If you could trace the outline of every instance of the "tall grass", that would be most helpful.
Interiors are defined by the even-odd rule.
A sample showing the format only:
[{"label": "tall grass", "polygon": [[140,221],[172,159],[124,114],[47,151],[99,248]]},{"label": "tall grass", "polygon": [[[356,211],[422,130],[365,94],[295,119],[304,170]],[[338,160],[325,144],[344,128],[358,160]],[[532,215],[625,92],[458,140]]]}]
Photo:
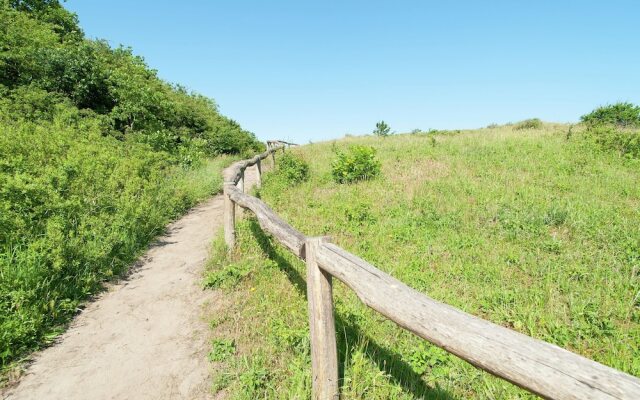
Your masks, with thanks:
[{"label": "tall grass", "polygon": [[[513,131],[510,126],[435,136],[400,135],[383,140],[371,137],[308,145],[298,149],[310,162],[311,180],[283,191],[267,176],[259,195],[290,223],[308,235],[332,235],[333,241],[429,296],[496,323],[557,345],[640,377],[640,199],[640,172],[637,161],[602,152],[575,136],[567,140],[567,126],[546,126],[538,130]],[[212,323],[215,339],[234,339],[235,353],[220,363],[225,372],[216,376],[214,388],[234,398],[308,398],[310,393],[310,363],[304,265],[263,234],[253,219],[238,224],[238,248],[228,255],[219,245],[210,274],[222,268],[238,268],[244,272],[224,288],[230,304]],[[334,292],[342,394],[344,398],[393,399],[533,398],[528,393],[489,375],[415,337],[367,309],[347,288],[336,282]],[[332,147],[345,148],[353,144],[373,146],[382,162],[382,177],[349,185],[336,184],[331,178]]]}]

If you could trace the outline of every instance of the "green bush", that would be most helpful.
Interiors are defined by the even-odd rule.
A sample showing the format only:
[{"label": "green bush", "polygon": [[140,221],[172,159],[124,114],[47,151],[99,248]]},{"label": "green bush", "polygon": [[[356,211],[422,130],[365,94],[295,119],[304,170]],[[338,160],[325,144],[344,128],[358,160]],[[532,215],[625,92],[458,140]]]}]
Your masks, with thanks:
[{"label": "green bush", "polygon": [[620,102],[615,104],[598,107],[590,113],[582,116],[580,120],[589,126],[606,125],[611,125],[622,128],[629,128],[640,127],[640,107],[627,102]]},{"label": "green bush", "polygon": [[339,183],[349,183],[358,181],[371,179],[379,175],[381,171],[381,163],[376,157],[376,152],[374,148],[366,146],[357,145],[353,145],[345,152],[337,151],[337,157],[332,164],[332,175],[334,180]]},{"label": "green bush", "polygon": [[536,118],[532,118],[534,119],[529,119],[521,121],[515,124],[513,127],[514,130],[538,129],[540,129],[543,127],[543,123],[540,119]]},{"label": "green bush", "polygon": [[28,0],[0,0],[0,39],[3,49],[0,53],[0,89],[3,97],[20,98],[26,92],[30,94],[42,91],[50,96],[65,100],[79,109],[92,111],[104,117],[103,133],[122,139],[129,135],[145,136],[149,136],[147,142],[156,150],[166,151],[177,155],[186,153],[184,148],[195,146],[202,155],[212,156],[261,149],[261,145],[252,133],[244,130],[234,121],[221,115],[213,100],[160,80],[155,71],[149,68],[141,57],[135,56],[129,48],[111,48],[107,42],[85,39],[78,25],[76,16],[63,8],[57,0],[40,1]]},{"label": "green bush", "polygon": [[209,195],[216,187],[201,188],[186,181],[186,176],[179,166],[173,166],[170,154],[152,151],[147,145],[121,142],[115,138],[101,135],[99,123],[82,118],[76,122],[64,115],[47,124],[0,122],[0,253],[0,364],[5,365],[34,348],[75,313],[82,300],[99,289],[102,282],[123,272],[139,253],[167,223],[203,197]]},{"label": "green bush", "polygon": [[617,151],[620,155],[631,158],[640,158],[640,130],[626,129],[617,128],[612,125],[602,125],[591,127],[585,131],[585,136],[602,149],[607,150]]},{"label": "green bush", "polygon": [[373,131],[374,134],[378,136],[382,136],[384,137],[389,135],[391,129],[389,125],[384,122],[386,121],[381,121],[377,123],[376,122],[376,127]]},{"label": "green bush", "polygon": [[198,201],[220,189],[219,162],[207,162],[205,157],[228,153],[239,153],[262,149],[253,134],[244,130],[234,121],[221,115],[214,101],[165,82],[128,48],[112,48],[105,42],[85,39],[75,17],[56,0],[0,0],[0,370],[52,338],[77,310],[82,301],[101,288],[102,282],[125,271],[133,260],[168,223]]},{"label": "green bush", "polygon": [[307,162],[299,156],[295,155],[290,152],[287,152],[282,155],[278,161],[278,169],[277,173],[285,178],[288,183],[295,184],[308,180],[309,176],[309,166]]}]

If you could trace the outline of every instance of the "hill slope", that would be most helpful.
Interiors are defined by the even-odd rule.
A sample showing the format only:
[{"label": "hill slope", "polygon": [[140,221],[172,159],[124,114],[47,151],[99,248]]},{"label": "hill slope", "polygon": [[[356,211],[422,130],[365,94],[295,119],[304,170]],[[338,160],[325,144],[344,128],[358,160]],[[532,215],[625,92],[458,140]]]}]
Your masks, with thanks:
[{"label": "hill slope", "polygon": [[[634,375],[640,376],[640,215],[640,170],[638,161],[596,147],[577,130],[561,125],[547,125],[542,129],[515,129],[510,126],[470,131],[358,138],[309,145],[293,150],[310,163],[310,181],[292,186],[283,173],[268,174],[259,195],[284,218],[308,236],[329,234],[336,243],[433,298],[505,326],[558,345]],[[229,292],[234,306],[213,322],[217,337],[211,354],[232,372],[218,376],[214,386],[237,398],[310,396],[310,365],[304,277],[304,265],[265,237],[254,220],[239,224],[239,249],[227,257],[221,249],[211,264],[208,282]],[[505,382],[492,377],[397,328],[365,308],[349,290],[336,283],[336,317],[344,398],[527,398],[532,396]],[[330,168],[336,152],[354,144],[373,145],[382,164],[382,175],[375,179],[348,185],[333,182]]]},{"label": "hill slope", "polygon": [[52,340],[77,309],[82,300],[99,290],[102,282],[126,270],[135,257],[168,222],[220,188],[219,172],[226,160],[211,161],[212,157],[228,153],[252,152],[263,147],[252,134],[219,113],[213,101],[161,80],[142,60],[126,48],[111,49],[106,42],[85,39],[75,16],[64,9],[57,0],[0,0],[0,365],[3,369],[41,344]]}]

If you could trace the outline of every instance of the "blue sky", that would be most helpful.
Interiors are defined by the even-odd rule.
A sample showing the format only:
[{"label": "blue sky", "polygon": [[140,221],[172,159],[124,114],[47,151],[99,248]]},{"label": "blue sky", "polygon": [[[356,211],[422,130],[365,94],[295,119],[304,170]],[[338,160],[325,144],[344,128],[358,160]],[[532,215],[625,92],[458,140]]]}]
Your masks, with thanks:
[{"label": "blue sky", "polygon": [[263,139],[276,138],[302,143],[371,132],[377,120],[385,120],[396,131],[471,128],[535,117],[551,121],[570,122],[599,105],[620,101],[640,102],[640,2],[634,1],[401,1],[181,1],[113,0],[107,1],[69,0],[65,6],[79,15],[81,25],[89,37],[106,39],[113,45],[129,46],[165,79],[214,98],[223,112]]}]

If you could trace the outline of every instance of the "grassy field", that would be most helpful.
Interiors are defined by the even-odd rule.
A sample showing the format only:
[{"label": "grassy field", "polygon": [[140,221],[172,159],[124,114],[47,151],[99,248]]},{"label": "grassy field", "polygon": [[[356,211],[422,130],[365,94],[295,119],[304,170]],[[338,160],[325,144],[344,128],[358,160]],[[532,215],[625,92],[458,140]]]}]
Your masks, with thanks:
[{"label": "grassy field", "polygon": [[[293,149],[310,163],[310,180],[292,187],[276,173],[268,174],[259,195],[287,221],[307,235],[331,235],[334,242],[429,296],[501,325],[560,346],[636,376],[640,373],[640,162],[594,148],[578,131],[568,136],[569,126],[547,124],[541,129],[517,129],[507,126],[470,131],[372,137],[355,137]],[[310,397],[310,363],[304,265],[263,234],[254,219],[246,219],[238,225],[238,248],[228,255],[218,239],[204,284],[227,292],[228,302],[211,324],[214,335],[210,357],[223,371],[214,377],[213,390],[237,399]],[[337,282],[334,291],[342,397],[346,398],[391,399],[529,398],[534,397],[506,382],[493,377],[407,333],[365,307],[347,288]],[[382,163],[382,175],[374,180],[348,185],[335,184],[331,178],[331,162],[336,152],[354,143],[374,146]]]}]

